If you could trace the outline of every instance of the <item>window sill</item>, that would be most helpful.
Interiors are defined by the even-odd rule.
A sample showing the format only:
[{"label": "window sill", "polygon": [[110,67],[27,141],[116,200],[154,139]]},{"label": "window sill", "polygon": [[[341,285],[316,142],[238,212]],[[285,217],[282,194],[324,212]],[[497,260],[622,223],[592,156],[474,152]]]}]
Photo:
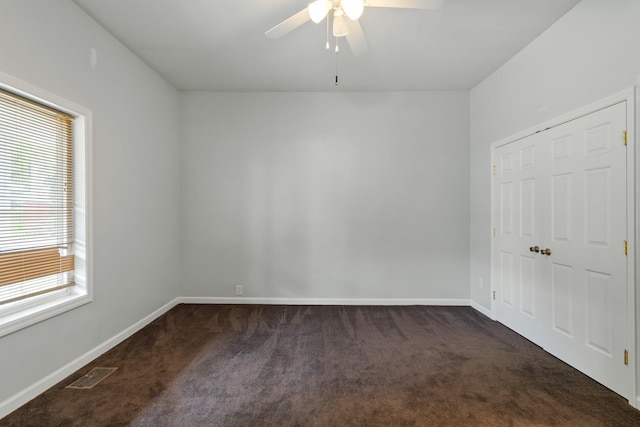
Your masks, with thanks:
[{"label": "window sill", "polygon": [[61,296],[57,298],[46,300],[28,307],[6,313],[8,310],[4,310],[0,309],[0,337],[7,335],[34,324],[48,319],[86,304],[92,301],[91,296],[86,293],[75,292],[68,295]]}]

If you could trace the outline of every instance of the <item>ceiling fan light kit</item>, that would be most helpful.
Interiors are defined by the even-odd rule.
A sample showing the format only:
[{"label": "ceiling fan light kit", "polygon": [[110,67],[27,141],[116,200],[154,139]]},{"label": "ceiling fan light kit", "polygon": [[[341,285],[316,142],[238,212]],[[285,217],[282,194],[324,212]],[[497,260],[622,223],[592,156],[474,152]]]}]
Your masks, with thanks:
[{"label": "ceiling fan light kit", "polygon": [[364,0],[342,0],[334,2],[330,0],[316,0],[309,3],[307,8],[309,16],[314,23],[320,23],[328,14],[332,9],[337,12],[339,10],[343,11],[351,20],[355,20],[359,19],[363,12],[364,8]]},{"label": "ceiling fan light kit", "polygon": [[316,0],[308,4],[307,8],[309,16],[314,23],[320,23],[324,19],[328,12],[332,9],[333,5],[331,0]]},{"label": "ceiling fan light kit", "polygon": [[341,9],[337,9],[334,13],[333,24],[333,37],[341,37],[346,36],[349,32],[349,28],[345,18],[344,13]]},{"label": "ceiling fan light kit", "polygon": [[341,0],[340,4],[342,8],[348,17],[352,20],[356,20],[360,18],[364,10],[364,0]]}]

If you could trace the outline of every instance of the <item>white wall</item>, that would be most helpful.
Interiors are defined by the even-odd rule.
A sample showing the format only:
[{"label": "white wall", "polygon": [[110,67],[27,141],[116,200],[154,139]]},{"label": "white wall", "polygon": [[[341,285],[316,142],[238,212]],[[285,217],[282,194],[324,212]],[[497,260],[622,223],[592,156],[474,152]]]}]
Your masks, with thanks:
[{"label": "white wall", "polygon": [[[68,0],[0,0],[0,70],[92,110],[94,129],[94,281],[95,297],[93,302],[80,308],[0,338],[0,403],[125,329],[174,298],[178,291],[178,184],[178,123],[177,118],[178,93]],[[89,61],[89,48],[96,48],[98,55],[97,69],[92,70]]]},{"label": "white wall", "polygon": [[485,307],[490,308],[490,287],[478,287],[478,280],[483,277],[488,284],[490,265],[490,144],[515,133],[635,85],[640,68],[640,51],[638,43],[640,39],[640,0],[584,0],[522,51],[470,92],[471,126],[471,293],[473,301]]},{"label": "white wall", "polygon": [[385,298],[468,299],[469,195],[468,154],[468,93],[185,93],[182,98],[183,122],[181,165],[183,295],[205,297],[233,297],[236,284],[244,285],[244,297],[271,298]]}]

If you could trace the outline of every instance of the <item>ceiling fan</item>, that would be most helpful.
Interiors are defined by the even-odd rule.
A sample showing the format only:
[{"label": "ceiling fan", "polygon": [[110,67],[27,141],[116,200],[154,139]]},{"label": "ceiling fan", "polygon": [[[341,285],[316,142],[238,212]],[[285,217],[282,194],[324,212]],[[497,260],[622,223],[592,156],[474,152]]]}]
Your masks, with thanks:
[{"label": "ceiling fan", "polygon": [[[332,22],[332,35],[336,38],[345,37],[354,55],[359,56],[366,54],[369,50],[369,46],[358,20],[366,7],[417,9],[438,9],[445,0],[313,0],[302,10],[265,32],[266,36],[273,39],[278,39],[311,20],[315,23],[319,23],[327,17],[327,41],[326,48],[329,49],[329,31],[330,19]],[[336,53],[338,48],[336,43]]]}]

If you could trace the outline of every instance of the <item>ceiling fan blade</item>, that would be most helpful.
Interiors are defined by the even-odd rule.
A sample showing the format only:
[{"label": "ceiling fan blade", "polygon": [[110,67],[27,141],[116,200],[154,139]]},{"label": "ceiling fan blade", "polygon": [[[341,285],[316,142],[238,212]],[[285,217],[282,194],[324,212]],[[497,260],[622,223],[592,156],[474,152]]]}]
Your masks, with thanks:
[{"label": "ceiling fan blade", "polygon": [[349,33],[346,36],[347,41],[353,54],[356,56],[361,56],[366,55],[369,51],[369,46],[366,38],[364,34],[361,26],[358,21],[354,21],[347,19],[347,24],[349,29]]},{"label": "ceiling fan blade", "polygon": [[399,8],[420,9],[426,9],[430,10],[437,9],[443,4],[444,0],[365,0],[365,5],[369,7]]},{"label": "ceiling fan blade", "polygon": [[277,39],[282,37],[305,23],[310,20],[309,12],[306,7],[304,9],[290,17],[284,21],[265,32],[265,34],[268,38]]}]

